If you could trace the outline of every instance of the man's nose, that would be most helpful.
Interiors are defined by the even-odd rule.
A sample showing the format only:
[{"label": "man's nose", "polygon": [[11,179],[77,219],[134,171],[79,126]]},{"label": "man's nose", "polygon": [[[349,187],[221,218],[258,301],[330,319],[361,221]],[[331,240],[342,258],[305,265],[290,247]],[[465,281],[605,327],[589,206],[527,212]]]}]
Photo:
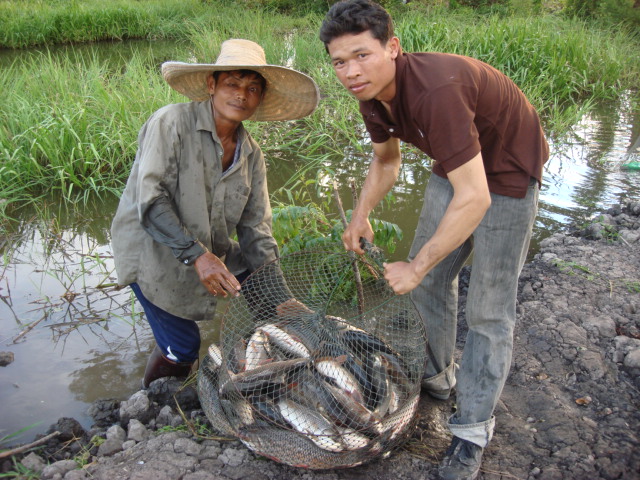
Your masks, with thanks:
[{"label": "man's nose", "polygon": [[358,64],[355,62],[351,62],[347,63],[347,70],[346,74],[347,78],[354,78],[360,75],[360,70]]}]

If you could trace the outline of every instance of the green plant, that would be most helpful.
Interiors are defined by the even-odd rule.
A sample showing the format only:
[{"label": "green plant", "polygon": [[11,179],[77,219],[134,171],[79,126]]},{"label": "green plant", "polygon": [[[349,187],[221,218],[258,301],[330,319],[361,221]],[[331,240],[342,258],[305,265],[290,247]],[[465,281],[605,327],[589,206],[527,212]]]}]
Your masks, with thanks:
[{"label": "green plant", "polygon": [[0,473],[0,478],[13,478],[21,480],[36,480],[41,477],[40,473],[29,469],[17,461],[15,457],[12,457],[11,460],[13,464],[13,469],[10,471],[4,473]]},{"label": "green plant", "polygon": [[560,271],[569,275],[579,275],[591,281],[600,275],[599,274],[591,272],[589,268],[576,262],[572,261],[565,261],[558,258],[553,259],[553,264],[560,269]]},{"label": "green plant", "polygon": [[638,280],[626,280],[628,279],[622,280],[623,284],[629,292],[634,293],[640,293],[640,281]]}]

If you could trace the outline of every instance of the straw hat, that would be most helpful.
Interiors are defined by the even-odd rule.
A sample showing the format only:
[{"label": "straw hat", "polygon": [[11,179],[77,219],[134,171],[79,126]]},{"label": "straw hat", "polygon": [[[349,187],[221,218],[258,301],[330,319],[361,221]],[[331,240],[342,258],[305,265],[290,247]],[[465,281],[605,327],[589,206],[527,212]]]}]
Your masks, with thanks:
[{"label": "straw hat", "polygon": [[267,85],[263,100],[250,120],[263,121],[298,119],[310,114],[316,109],[319,99],[319,91],[315,82],[308,76],[295,70],[280,66],[267,64],[264,51],[261,46],[249,40],[231,39],[222,43],[220,53],[215,64],[195,64],[180,62],[166,62],[162,64],[162,75],[173,89],[196,101],[206,100],[210,97],[206,81],[208,76],[215,71],[225,71],[247,69],[258,72],[266,79]]}]

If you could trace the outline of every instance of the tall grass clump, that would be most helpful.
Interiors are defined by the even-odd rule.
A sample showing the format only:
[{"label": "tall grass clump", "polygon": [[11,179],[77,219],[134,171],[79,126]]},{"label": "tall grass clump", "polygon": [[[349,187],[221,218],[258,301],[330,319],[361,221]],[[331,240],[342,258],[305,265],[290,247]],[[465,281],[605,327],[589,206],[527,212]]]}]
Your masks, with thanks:
[{"label": "tall grass clump", "polygon": [[111,0],[107,2],[100,0],[30,0],[16,1],[2,0],[0,4],[0,47],[17,48],[64,43],[89,42],[104,40],[139,38],[184,38],[185,25],[204,15],[210,15],[209,7],[206,3],[195,0]]},{"label": "tall grass clump", "polygon": [[94,193],[115,192],[121,190],[125,177],[135,153],[137,132],[144,121],[153,110],[169,102],[166,85],[158,75],[155,66],[151,67],[140,57],[135,56],[122,70],[109,70],[101,61],[71,57],[60,60],[49,54],[34,54],[26,61],[16,62],[8,68],[0,70],[0,82],[4,98],[0,108],[0,150],[4,158],[0,172],[0,197],[12,201],[21,188],[33,193],[59,190],[68,201]]},{"label": "tall grass clump", "polygon": [[[623,90],[640,88],[640,56],[629,54],[629,48],[635,46],[623,29],[616,31],[591,27],[579,20],[548,15],[532,17],[513,16],[505,18],[495,16],[483,17],[433,10],[420,15],[405,16],[397,25],[397,32],[406,51],[439,51],[471,56],[492,65],[505,73],[518,84],[545,119],[560,128],[576,121],[575,115],[580,115],[582,105],[617,98]],[[563,118],[568,111],[573,114]]]}]

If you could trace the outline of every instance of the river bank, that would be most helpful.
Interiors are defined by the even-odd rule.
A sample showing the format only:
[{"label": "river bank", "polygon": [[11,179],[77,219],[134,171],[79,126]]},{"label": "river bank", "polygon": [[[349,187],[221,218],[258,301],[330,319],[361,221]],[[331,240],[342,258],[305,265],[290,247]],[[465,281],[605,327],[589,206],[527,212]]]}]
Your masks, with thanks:
[{"label": "river bank", "polygon": [[[604,213],[584,228],[572,227],[543,241],[538,255],[523,269],[518,296],[518,316],[511,373],[496,412],[497,424],[494,439],[485,452],[481,479],[640,479],[639,437],[640,420],[640,202],[631,202]],[[35,472],[33,478],[76,480],[85,478],[104,479],[298,479],[313,480],[364,479],[436,479],[436,466],[451,438],[443,425],[455,407],[455,400],[437,401],[425,396],[421,400],[417,428],[407,443],[389,456],[352,469],[315,471],[289,467],[255,455],[237,440],[201,436],[207,423],[193,386],[183,387],[174,380],[159,380],[149,390],[136,392],[125,402],[106,399],[93,403],[90,413],[96,424],[87,432],[74,419],[61,419],[50,428],[50,433],[61,432],[32,452],[15,455],[15,463],[5,459],[1,471]],[[462,308],[458,348],[463,345],[465,329]],[[460,280],[461,301],[467,289],[465,271]],[[185,427],[185,418],[194,430]]]}]

